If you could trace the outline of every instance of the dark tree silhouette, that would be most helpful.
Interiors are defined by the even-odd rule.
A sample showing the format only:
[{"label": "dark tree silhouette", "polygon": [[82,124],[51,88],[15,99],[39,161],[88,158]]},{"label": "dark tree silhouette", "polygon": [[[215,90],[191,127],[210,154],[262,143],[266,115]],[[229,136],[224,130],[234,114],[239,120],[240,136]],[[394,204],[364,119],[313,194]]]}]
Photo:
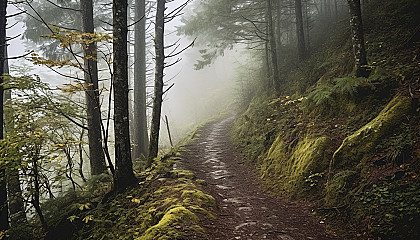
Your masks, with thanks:
[{"label": "dark tree silhouette", "polygon": [[[97,47],[95,42],[86,41],[88,42],[83,46],[85,59],[84,60],[84,78],[87,85],[86,93],[87,115],[88,130],[89,154],[91,171],[91,175],[96,175],[107,172],[107,169],[102,145],[101,124],[101,112],[99,99],[98,82],[97,51]],[[94,33],[93,14],[93,0],[81,0],[82,24],[84,33],[92,34]],[[89,41],[89,35],[84,37]]]},{"label": "dark tree silhouette", "polygon": [[114,187],[114,191],[121,192],[131,185],[136,184],[136,179],[133,172],[133,168],[131,156],[129,126],[128,99],[128,95],[129,91],[128,86],[128,65],[127,42],[127,35],[128,31],[127,20],[127,0],[113,0],[113,35],[114,39],[113,44],[113,50],[114,56],[113,65],[114,71],[113,75],[114,97],[114,120],[115,142],[115,164]]},{"label": "dark tree silhouette", "polygon": [[368,77],[370,73],[369,69],[367,67],[367,60],[364,39],[364,34],[362,20],[361,7],[360,0],[348,0],[349,9],[350,15],[350,23],[352,35],[353,46],[355,62],[356,73],[356,77]]},{"label": "dark tree silhouette", "polygon": [[[6,16],[7,0],[0,0],[0,104],[0,139],[4,138],[3,132],[4,128],[3,129],[4,124],[3,117],[4,117],[3,104],[3,99],[4,91],[2,83],[3,83],[4,67],[5,63],[6,35]],[[0,231],[4,230],[8,228],[8,216],[7,195],[5,170],[3,166],[0,170]]]}]

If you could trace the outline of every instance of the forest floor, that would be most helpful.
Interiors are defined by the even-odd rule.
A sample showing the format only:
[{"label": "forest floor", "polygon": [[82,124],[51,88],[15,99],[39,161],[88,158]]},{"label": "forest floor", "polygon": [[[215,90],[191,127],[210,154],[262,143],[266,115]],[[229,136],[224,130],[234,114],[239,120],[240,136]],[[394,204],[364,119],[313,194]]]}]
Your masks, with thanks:
[{"label": "forest floor", "polygon": [[234,148],[229,135],[234,119],[234,115],[221,120],[207,124],[198,131],[195,138],[185,149],[182,153],[183,162],[177,163],[177,168],[191,170],[198,178],[206,181],[204,188],[206,192],[215,197],[217,204],[217,210],[214,214],[216,218],[203,223],[210,240],[220,240],[243,239],[249,240],[272,239],[295,240],[314,239],[318,240],[331,239],[339,239],[334,233],[327,230],[323,221],[311,213],[311,204],[307,202],[296,202],[292,203],[270,193],[263,188],[255,170],[244,162],[246,162]]}]

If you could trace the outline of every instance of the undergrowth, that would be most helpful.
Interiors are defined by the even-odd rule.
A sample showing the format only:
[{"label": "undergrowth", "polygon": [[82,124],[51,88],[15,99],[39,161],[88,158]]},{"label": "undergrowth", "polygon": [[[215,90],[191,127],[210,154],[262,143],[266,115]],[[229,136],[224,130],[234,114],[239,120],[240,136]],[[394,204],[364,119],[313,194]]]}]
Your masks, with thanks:
[{"label": "undergrowth", "polygon": [[[49,228],[47,232],[36,230],[12,228],[8,234],[10,239],[102,239],[129,239],[148,240],[157,239],[161,240],[184,239],[206,239],[206,235],[200,224],[203,219],[213,218],[212,212],[215,207],[215,201],[213,197],[202,192],[200,187],[201,181],[196,179],[192,172],[184,170],[173,170],[173,164],[181,159],[174,155],[164,157],[154,162],[153,166],[137,175],[140,180],[139,184],[126,192],[115,196],[102,194],[95,195],[90,191],[71,191],[62,196],[48,201],[42,205]],[[110,190],[108,186],[109,181],[97,181],[96,188],[100,185]]]},{"label": "undergrowth", "polygon": [[[295,67],[291,67],[284,75],[286,79],[282,97],[264,96],[255,97],[244,112],[237,118],[232,133],[235,144],[243,154],[258,170],[267,188],[292,199],[309,199],[315,203],[314,210],[324,218],[328,226],[345,238],[379,239],[418,239],[420,226],[419,176],[420,172],[419,100],[409,98],[408,90],[420,88],[418,78],[420,71],[418,61],[419,43],[406,43],[420,23],[420,2],[414,0],[400,1],[392,0],[386,1],[372,0],[366,6],[365,24],[369,66],[373,71],[369,78],[352,78],[354,61],[351,48],[351,40],[347,21],[335,23],[337,28],[323,46],[307,60]],[[314,144],[324,139],[328,144]]]}]

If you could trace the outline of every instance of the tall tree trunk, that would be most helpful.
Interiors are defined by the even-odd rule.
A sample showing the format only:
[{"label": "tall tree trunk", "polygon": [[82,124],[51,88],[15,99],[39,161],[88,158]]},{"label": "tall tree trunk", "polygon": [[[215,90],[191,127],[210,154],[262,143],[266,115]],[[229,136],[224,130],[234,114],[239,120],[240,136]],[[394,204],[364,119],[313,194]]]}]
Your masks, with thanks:
[{"label": "tall tree trunk", "polygon": [[40,199],[41,189],[39,176],[38,160],[39,160],[37,156],[39,156],[40,152],[38,146],[37,145],[33,151],[34,152],[35,152],[32,163],[33,164],[32,169],[32,174],[31,174],[33,178],[34,187],[32,195],[32,199],[31,202],[35,209],[39,217],[43,230],[47,230],[48,227],[43,214],[40,204],[41,204]]},{"label": "tall tree trunk", "polygon": [[299,61],[303,61],[306,57],[306,52],[304,34],[303,20],[302,11],[302,5],[301,0],[295,0],[295,5],[296,25],[297,38],[298,48],[298,59]]},{"label": "tall tree trunk", "polygon": [[[271,71],[270,62],[269,45],[268,41],[265,41],[264,46],[265,54],[264,58],[265,66],[266,69],[265,70],[267,82],[265,85],[266,85],[267,91],[269,91],[272,89],[273,85],[273,83],[270,76]],[[267,28],[268,30],[268,27]]]},{"label": "tall tree trunk", "polygon": [[10,225],[13,227],[20,226],[28,224],[25,211],[21,186],[20,184],[19,171],[18,169],[12,169],[7,172],[7,186],[9,203]]},{"label": "tall tree trunk", "polygon": [[147,165],[150,166],[152,163],[153,159],[157,157],[158,153],[159,130],[160,128],[161,111],[163,90],[163,80],[164,62],[165,58],[164,53],[164,22],[165,0],[157,0],[156,20],[155,25],[155,55],[156,61],[155,78],[154,95],[152,116],[151,129],[150,141],[149,148],[149,153]]},{"label": "tall tree trunk", "polygon": [[114,71],[113,75],[114,101],[114,121],[115,143],[115,163],[114,190],[117,192],[121,192],[130,186],[136,183],[136,179],[133,172],[133,168],[131,156],[129,129],[128,96],[129,92],[128,85],[128,73],[127,34],[128,30],[127,23],[127,0],[113,0],[113,50],[114,56],[113,67]]},{"label": "tall tree trunk", "polygon": [[[91,175],[96,175],[107,172],[107,170],[103,148],[101,130],[101,113],[99,97],[98,84],[97,50],[96,42],[91,42],[83,45],[85,59],[84,60],[84,79],[87,85],[86,95],[87,111],[88,134],[89,152],[91,172]],[[83,29],[83,33],[94,34],[93,13],[93,0],[81,0],[81,5]],[[91,39],[90,36],[86,36],[87,41]]]},{"label": "tall tree trunk", "polygon": [[310,44],[310,23],[309,19],[310,17],[308,11],[309,13],[309,6],[308,1],[305,1],[305,5],[304,18],[305,22],[306,38],[306,54],[309,55],[311,51]]},{"label": "tall tree trunk", "polygon": [[[22,191],[20,183],[19,172],[19,168],[12,168],[6,170],[6,175],[8,198],[8,203],[10,219],[10,224],[13,228],[13,226],[19,226],[23,224],[25,225],[28,223],[27,221],[23,199]],[[4,50],[5,54],[4,71],[5,74],[9,74],[9,68],[7,58],[8,57],[7,50],[7,45]],[[8,130],[7,127],[7,122],[12,121],[11,117],[4,113],[4,118],[6,123],[4,127],[6,134]],[[4,103],[11,98],[11,91],[9,90],[4,92]]]},{"label": "tall tree trunk", "polygon": [[280,61],[281,55],[282,41],[281,37],[282,39],[281,19],[282,5],[281,6],[282,0],[277,0],[276,11],[276,44],[278,56],[278,61]]},{"label": "tall tree trunk", "polygon": [[334,0],[334,13],[335,19],[337,22],[338,18],[338,5],[337,0]]},{"label": "tall tree trunk", "polygon": [[272,0],[267,0],[267,9],[268,31],[268,38],[270,46],[270,52],[272,67],[272,80],[274,84],[274,87],[277,93],[281,92],[280,91],[280,81],[278,67],[277,50],[276,46],[275,31],[272,14]]},{"label": "tall tree trunk", "polygon": [[[4,132],[3,125],[4,127],[3,114],[3,99],[4,91],[2,83],[3,83],[4,68],[5,62],[6,35],[6,16],[7,0],[0,0],[0,101],[0,139],[4,139],[3,130]],[[5,173],[5,169],[0,169],[0,231],[8,229],[8,216],[7,195],[6,182]]]},{"label": "tall tree trunk", "polygon": [[135,26],[135,38],[134,61],[134,135],[133,159],[135,159],[142,156],[147,157],[148,136],[147,127],[146,102],[146,44],[145,25],[146,21],[145,10],[145,0],[136,0],[135,5],[135,21],[140,21]]},{"label": "tall tree trunk", "polygon": [[360,0],[346,0],[348,1],[350,16],[350,23],[352,35],[353,46],[355,61],[356,77],[369,77],[370,72],[367,67],[367,59],[364,40],[364,36],[362,20]]}]

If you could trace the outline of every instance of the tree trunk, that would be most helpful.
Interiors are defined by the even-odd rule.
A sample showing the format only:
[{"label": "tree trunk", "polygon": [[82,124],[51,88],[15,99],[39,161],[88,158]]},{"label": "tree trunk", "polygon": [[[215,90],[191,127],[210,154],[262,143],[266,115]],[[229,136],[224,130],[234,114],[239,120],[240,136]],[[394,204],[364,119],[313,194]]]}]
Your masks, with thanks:
[{"label": "tree trunk", "polygon": [[302,11],[302,7],[301,0],[295,0],[295,5],[296,25],[297,36],[298,48],[298,58],[299,62],[304,60],[306,57],[306,52],[304,34],[303,20]]},{"label": "tree trunk", "polygon": [[155,27],[155,55],[156,61],[155,78],[154,95],[152,116],[151,129],[150,141],[149,148],[149,154],[148,159],[147,166],[151,166],[153,159],[157,157],[158,153],[159,130],[160,128],[161,111],[163,90],[163,80],[164,62],[165,58],[164,53],[164,22],[165,0],[157,0],[156,20]]},{"label": "tree trunk", "polygon": [[267,87],[267,91],[269,91],[271,90],[273,86],[273,82],[271,80],[270,74],[271,70],[269,56],[269,46],[268,41],[265,41],[264,46],[265,54],[264,58],[265,66],[266,69],[265,70],[267,82],[266,87]]},{"label": "tree trunk", "polygon": [[272,14],[272,0],[267,0],[267,10],[268,30],[268,38],[270,46],[270,52],[272,67],[272,80],[274,84],[274,87],[277,93],[281,92],[280,91],[280,81],[278,67],[277,50],[276,46],[275,31]]},{"label": "tree trunk", "polygon": [[36,152],[34,157],[33,155],[33,164],[32,175],[33,179],[34,187],[32,195],[32,200],[31,202],[35,209],[39,217],[42,227],[45,232],[48,228],[47,224],[44,217],[42,210],[40,206],[41,202],[40,201],[40,194],[41,189],[39,175],[38,160],[37,156],[38,156],[40,151],[39,150],[37,145],[36,147],[37,149],[32,151]]},{"label": "tree trunk", "polygon": [[[8,203],[10,219],[10,224],[13,228],[13,226],[19,226],[23,224],[25,225],[28,223],[27,221],[23,199],[21,185],[20,186],[19,169],[17,168],[6,169],[6,175],[8,198]],[[8,54],[7,53],[7,45],[4,50],[5,54],[4,69],[4,74],[9,74],[9,68],[7,58]],[[4,92],[4,96],[3,103],[12,98],[11,97],[11,91],[9,90]],[[4,127],[6,134],[8,130],[7,127],[7,122],[12,121],[12,119],[6,113],[4,117],[6,123]]]},{"label": "tree trunk", "polygon": [[280,59],[282,42],[281,36],[282,38],[281,20],[282,0],[278,0],[277,2],[276,11],[276,40],[277,52]]},{"label": "tree trunk", "polygon": [[[108,172],[102,145],[101,124],[101,114],[99,97],[98,84],[97,50],[96,42],[91,42],[83,46],[85,59],[84,60],[84,79],[87,85],[86,95],[87,111],[88,134],[89,152],[91,175],[97,175]],[[92,0],[81,0],[83,31],[85,33],[94,34],[93,15],[93,4]],[[86,40],[90,40],[89,36],[86,36]]]},{"label": "tree trunk", "polygon": [[310,44],[310,23],[309,19],[310,17],[309,12],[309,8],[308,1],[306,1],[305,4],[304,18],[305,22],[306,38],[306,54],[309,55],[310,55],[311,51]]},{"label": "tree trunk", "polygon": [[[3,83],[4,68],[5,62],[6,35],[6,16],[7,0],[0,0],[0,100],[1,98],[0,105],[0,139],[4,139],[3,132],[3,128],[4,124],[3,117],[3,99],[4,91],[2,83]],[[0,169],[0,231],[8,229],[8,216],[7,195],[6,182],[5,173],[5,169]]]},{"label": "tree trunk", "polygon": [[20,184],[19,171],[18,169],[13,169],[8,171],[7,172],[7,183],[9,204],[10,223],[12,227],[20,226],[28,224],[25,211],[21,186]]},{"label": "tree trunk", "polygon": [[334,0],[334,13],[335,19],[337,22],[338,18],[338,5],[337,0]]},{"label": "tree trunk", "polygon": [[128,86],[128,73],[127,34],[127,0],[113,0],[113,50],[114,56],[113,67],[114,71],[113,75],[114,101],[114,117],[115,151],[115,163],[114,190],[117,192],[122,192],[128,187],[136,183],[136,179],[133,172],[133,168],[131,156],[129,129],[128,96],[129,91]]},{"label": "tree trunk", "polygon": [[368,77],[370,73],[367,67],[367,60],[365,47],[364,42],[364,37],[362,20],[361,11],[360,0],[348,0],[350,16],[350,23],[352,35],[353,47],[354,55],[355,59],[356,77]]},{"label": "tree trunk", "polygon": [[147,157],[148,136],[147,127],[146,102],[146,44],[145,25],[146,21],[145,10],[145,0],[136,0],[135,5],[135,21],[140,21],[135,26],[134,68],[134,137],[133,158],[135,159],[142,156]]}]

